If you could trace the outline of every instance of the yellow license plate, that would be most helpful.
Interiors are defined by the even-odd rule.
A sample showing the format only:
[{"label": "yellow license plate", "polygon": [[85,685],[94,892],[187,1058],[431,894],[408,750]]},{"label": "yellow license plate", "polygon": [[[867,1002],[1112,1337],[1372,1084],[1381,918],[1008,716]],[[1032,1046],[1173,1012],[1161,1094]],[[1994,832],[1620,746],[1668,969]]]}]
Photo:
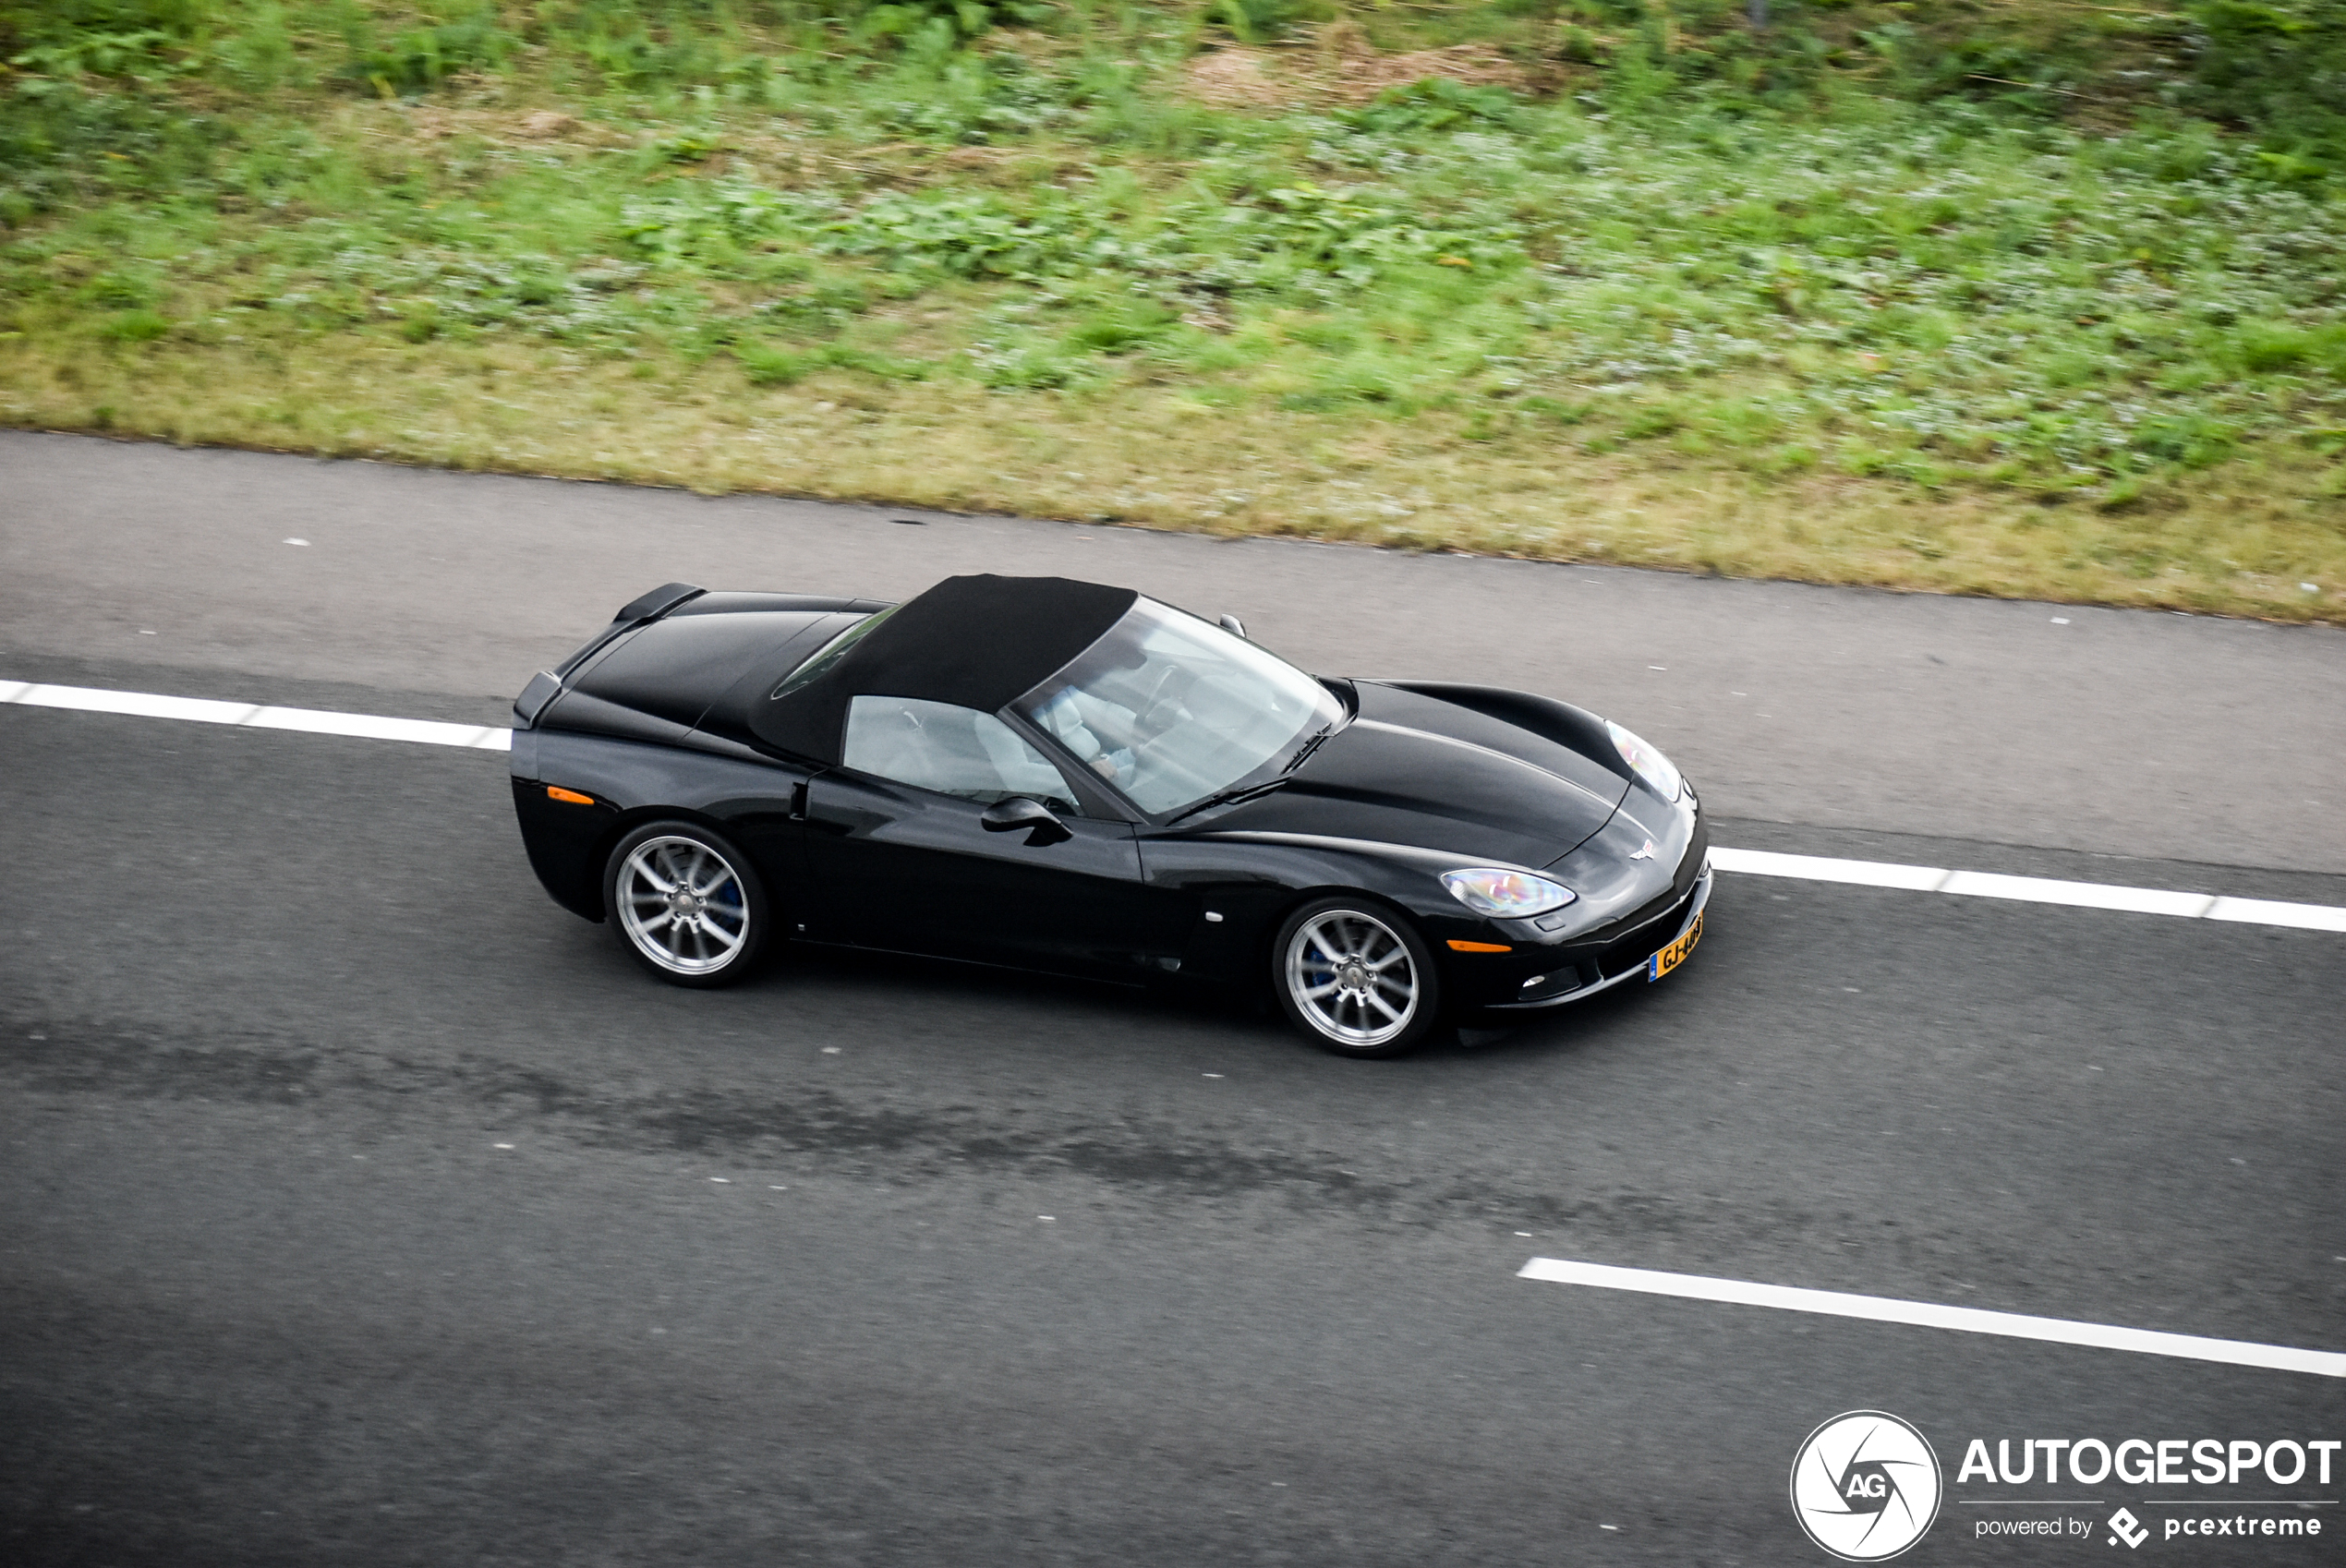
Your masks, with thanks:
[{"label": "yellow license plate", "polygon": [[1682,935],[1656,953],[1649,960],[1649,981],[1657,981],[1678,966],[1694,950],[1702,932],[1703,914],[1699,913],[1694,922]]}]

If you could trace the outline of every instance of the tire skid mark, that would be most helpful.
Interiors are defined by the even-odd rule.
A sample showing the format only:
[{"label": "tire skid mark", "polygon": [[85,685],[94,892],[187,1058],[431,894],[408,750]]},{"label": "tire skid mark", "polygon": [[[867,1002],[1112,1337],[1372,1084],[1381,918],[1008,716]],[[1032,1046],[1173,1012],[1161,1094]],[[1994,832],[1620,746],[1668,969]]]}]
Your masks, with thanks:
[{"label": "tire skid mark", "polygon": [[621,1153],[682,1153],[738,1166],[764,1164],[910,1186],[964,1175],[1086,1180],[1128,1195],[1190,1201],[1286,1197],[1300,1208],[1410,1227],[1473,1221],[1615,1238],[1809,1231],[1819,1217],[1617,1190],[1583,1196],[1533,1189],[1518,1174],[1447,1166],[1436,1174],[1387,1176],[1364,1169],[1389,1155],[1251,1147],[1155,1119],[1036,1121],[1014,1108],[855,1102],[826,1087],[793,1093],[574,1083],[542,1069],[478,1057],[434,1063],[250,1036],[189,1040],[75,1021],[0,1019],[0,1079],[29,1093],[248,1105],[359,1122],[369,1136],[464,1122],[500,1138],[524,1128],[536,1140]]}]

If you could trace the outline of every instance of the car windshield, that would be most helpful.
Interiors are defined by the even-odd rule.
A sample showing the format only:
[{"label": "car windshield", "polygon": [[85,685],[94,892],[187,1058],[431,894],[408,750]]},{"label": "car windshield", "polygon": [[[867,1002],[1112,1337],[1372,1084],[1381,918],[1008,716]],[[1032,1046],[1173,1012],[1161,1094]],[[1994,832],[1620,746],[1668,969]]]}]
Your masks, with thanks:
[{"label": "car windshield", "polygon": [[1170,814],[1257,776],[1275,777],[1302,743],[1341,718],[1342,708],[1321,683],[1266,651],[1197,618],[1143,598],[1082,656],[1011,706],[1150,814]]}]

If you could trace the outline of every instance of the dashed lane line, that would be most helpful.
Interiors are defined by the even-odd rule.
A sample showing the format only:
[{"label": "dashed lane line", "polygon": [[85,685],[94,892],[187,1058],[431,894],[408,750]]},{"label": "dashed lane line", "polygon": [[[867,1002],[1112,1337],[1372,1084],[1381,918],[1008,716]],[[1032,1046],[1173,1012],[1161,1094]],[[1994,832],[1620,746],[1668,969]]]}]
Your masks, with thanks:
[{"label": "dashed lane line", "polygon": [[497,751],[511,750],[510,729],[179,697],[151,694],[0,681],[0,702],[40,706]]},{"label": "dashed lane line", "polygon": [[[2346,908],[2002,874],[1965,870],[1713,847],[1711,853],[1715,868],[1731,873],[2294,928],[2346,933]],[[0,681],[0,703],[509,752],[510,729],[255,705],[92,688]]]},{"label": "dashed lane line", "polygon": [[1844,860],[1714,847],[1711,853],[1715,868],[1736,873],[1971,897],[1991,898],[2346,933],[2346,907],[2304,904],[1885,862]]},{"label": "dashed lane line", "polygon": [[2346,1379],[2346,1354],[2229,1340],[1905,1300],[1535,1257],[1518,1272],[1521,1278],[1744,1306],[1755,1306],[2088,1347],[2157,1355]]}]

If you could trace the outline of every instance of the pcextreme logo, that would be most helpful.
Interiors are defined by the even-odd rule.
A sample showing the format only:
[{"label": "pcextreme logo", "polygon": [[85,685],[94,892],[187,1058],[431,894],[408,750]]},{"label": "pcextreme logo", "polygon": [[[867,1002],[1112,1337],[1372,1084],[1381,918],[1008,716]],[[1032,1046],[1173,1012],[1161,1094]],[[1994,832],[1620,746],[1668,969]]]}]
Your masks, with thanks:
[{"label": "pcextreme logo", "polygon": [[1941,1474],[1933,1450],[1918,1429],[1898,1417],[1863,1409],[1835,1417],[1813,1430],[1796,1451],[1791,1475],[1791,1499],[1796,1517],[1808,1536],[1830,1555],[1847,1562],[1874,1562],[1895,1557],[1921,1539],[1938,1515],[1942,1497]]}]

